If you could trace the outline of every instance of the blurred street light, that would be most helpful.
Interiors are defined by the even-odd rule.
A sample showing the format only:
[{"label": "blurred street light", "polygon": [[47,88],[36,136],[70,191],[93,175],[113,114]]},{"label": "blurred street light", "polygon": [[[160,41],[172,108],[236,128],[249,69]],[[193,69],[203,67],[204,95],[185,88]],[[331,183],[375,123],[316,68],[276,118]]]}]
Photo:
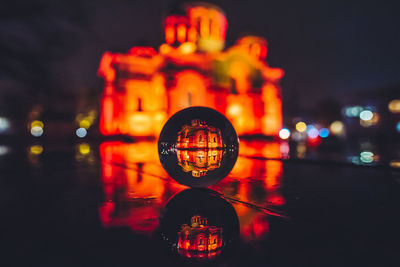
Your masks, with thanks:
[{"label": "blurred street light", "polygon": [[280,130],[279,132],[279,136],[281,139],[285,139],[284,140],[289,138],[290,137],[290,133],[289,129],[285,128],[284,128]]},{"label": "blurred street light", "polygon": [[295,129],[299,132],[303,132],[306,131],[307,127],[306,123],[305,123],[301,121],[297,123],[295,127],[297,128]]},{"label": "blurred street light", "polygon": [[78,128],[76,131],[76,135],[81,138],[84,138],[87,134],[87,130],[84,128]]}]

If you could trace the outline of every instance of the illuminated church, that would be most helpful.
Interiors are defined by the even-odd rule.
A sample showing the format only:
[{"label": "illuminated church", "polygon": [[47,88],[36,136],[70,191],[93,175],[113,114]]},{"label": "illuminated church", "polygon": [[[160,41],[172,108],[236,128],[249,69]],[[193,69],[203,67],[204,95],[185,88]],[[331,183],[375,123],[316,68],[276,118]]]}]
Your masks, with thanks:
[{"label": "illuminated church", "polygon": [[180,254],[192,258],[200,258],[204,257],[211,258],[215,257],[217,255],[216,251],[220,252],[219,249],[223,246],[222,228],[214,226],[208,226],[207,222],[207,218],[202,217],[198,215],[196,215],[191,218],[191,227],[184,223],[181,227],[181,231],[178,234],[178,243],[177,247]]},{"label": "illuminated church", "polygon": [[134,47],[125,53],[104,52],[101,60],[98,73],[106,81],[101,101],[100,132],[105,135],[127,135],[134,136],[157,137],[167,119],[181,109],[192,106],[204,106],[216,109],[230,120],[239,135],[260,134],[271,136],[277,135],[282,126],[281,97],[279,83],[284,73],[282,69],[269,67],[265,60],[267,53],[267,43],[265,39],[255,36],[246,36],[240,39],[231,47],[225,49],[225,35],[228,24],[223,11],[214,5],[203,3],[184,4],[182,13],[167,16],[164,22],[164,35],[165,41],[157,50],[151,47]]}]

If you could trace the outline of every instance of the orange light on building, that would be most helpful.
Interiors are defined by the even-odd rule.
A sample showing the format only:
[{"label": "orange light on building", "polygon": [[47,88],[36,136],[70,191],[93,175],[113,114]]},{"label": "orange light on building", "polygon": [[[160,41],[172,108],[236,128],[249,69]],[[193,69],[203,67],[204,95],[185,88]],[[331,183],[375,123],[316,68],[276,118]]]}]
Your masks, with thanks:
[{"label": "orange light on building", "polygon": [[194,43],[188,42],[184,42],[186,43],[182,43],[179,47],[179,51],[183,54],[188,54],[192,53],[196,51],[196,45]]},{"label": "orange light on building", "polygon": [[172,48],[169,44],[163,43],[165,44],[162,44],[159,48],[159,50],[160,54],[165,55],[171,52]]},{"label": "orange light on building", "polygon": [[173,44],[175,41],[175,28],[173,26],[169,25],[168,24],[165,28],[165,40],[167,44]]},{"label": "orange light on building", "polygon": [[193,26],[189,28],[188,33],[188,38],[187,38],[189,42],[191,42],[195,43],[197,40],[197,31],[195,27]]},{"label": "orange light on building", "polygon": [[98,74],[101,76],[109,83],[114,81],[116,76],[115,71],[115,70],[112,65],[115,57],[114,56],[114,55],[109,52],[107,52],[103,54],[99,67],[98,72]]},{"label": "orange light on building", "polygon": [[210,20],[206,17],[201,17],[200,24],[200,36],[203,38],[208,37],[210,32]]},{"label": "orange light on building", "polygon": [[250,52],[254,57],[259,58],[260,58],[261,54],[261,48],[259,44],[253,44],[251,47],[251,52]]},{"label": "orange light on building", "polygon": [[177,27],[177,41],[180,43],[184,43],[186,40],[186,36],[187,30],[186,25],[182,24],[179,24]]},{"label": "orange light on building", "polygon": [[150,47],[133,47],[126,54],[105,52],[101,60],[98,73],[105,81],[103,96],[101,101],[100,128],[102,134],[107,135],[125,134],[132,136],[144,136],[157,137],[160,129],[167,118],[183,108],[194,106],[204,106],[212,108],[227,116],[235,128],[238,135],[261,134],[276,137],[282,127],[282,107],[279,83],[284,74],[282,69],[269,67],[265,60],[267,52],[267,41],[263,38],[255,36],[247,36],[240,39],[231,48],[224,50],[227,22],[223,11],[213,5],[201,3],[195,3],[185,6],[186,15],[169,15],[165,21],[165,43],[159,47],[159,52]]},{"label": "orange light on building", "polygon": [[157,53],[155,49],[151,47],[132,47],[128,52],[129,54],[134,55],[149,57],[156,55],[156,53]]},{"label": "orange light on building", "polygon": [[[211,259],[219,254],[223,244],[222,228],[214,226],[208,226],[207,219],[197,215],[191,218],[191,225],[185,224],[181,225],[181,230],[178,234],[178,252],[182,255],[188,258],[204,258]],[[219,253],[210,253],[217,251],[217,249]]]}]

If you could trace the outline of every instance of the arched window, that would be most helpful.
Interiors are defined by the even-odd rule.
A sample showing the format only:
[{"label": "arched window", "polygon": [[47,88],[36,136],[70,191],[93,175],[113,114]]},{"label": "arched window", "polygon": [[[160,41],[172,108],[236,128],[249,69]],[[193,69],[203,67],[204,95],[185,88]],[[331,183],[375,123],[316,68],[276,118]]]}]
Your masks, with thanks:
[{"label": "arched window", "polygon": [[192,106],[192,96],[191,92],[188,92],[188,106]]},{"label": "arched window", "polygon": [[138,102],[137,111],[143,111],[142,108],[142,99],[140,98],[138,98]]}]

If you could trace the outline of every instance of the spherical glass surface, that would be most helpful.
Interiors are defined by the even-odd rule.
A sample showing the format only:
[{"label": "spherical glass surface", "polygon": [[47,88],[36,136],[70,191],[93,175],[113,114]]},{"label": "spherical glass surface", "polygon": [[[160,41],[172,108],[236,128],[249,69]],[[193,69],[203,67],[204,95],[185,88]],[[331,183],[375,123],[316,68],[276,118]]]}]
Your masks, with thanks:
[{"label": "spherical glass surface", "polygon": [[159,223],[158,232],[167,248],[167,250],[185,260],[196,261],[213,261],[219,259],[229,258],[235,243],[238,239],[239,233],[239,221],[235,210],[230,203],[220,197],[220,193],[204,188],[196,188],[182,191],[169,200],[162,212]]},{"label": "spherical glass surface", "polygon": [[218,112],[210,108],[200,107],[191,107],[178,112],[171,117],[164,126],[159,137],[158,146],[159,157],[162,165],[169,175],[179,183],[192,187],[204,187],[215,184],[224,178],[232,169],[236,161],[238,154],[238,137],[232,125],[227,118]]}]

